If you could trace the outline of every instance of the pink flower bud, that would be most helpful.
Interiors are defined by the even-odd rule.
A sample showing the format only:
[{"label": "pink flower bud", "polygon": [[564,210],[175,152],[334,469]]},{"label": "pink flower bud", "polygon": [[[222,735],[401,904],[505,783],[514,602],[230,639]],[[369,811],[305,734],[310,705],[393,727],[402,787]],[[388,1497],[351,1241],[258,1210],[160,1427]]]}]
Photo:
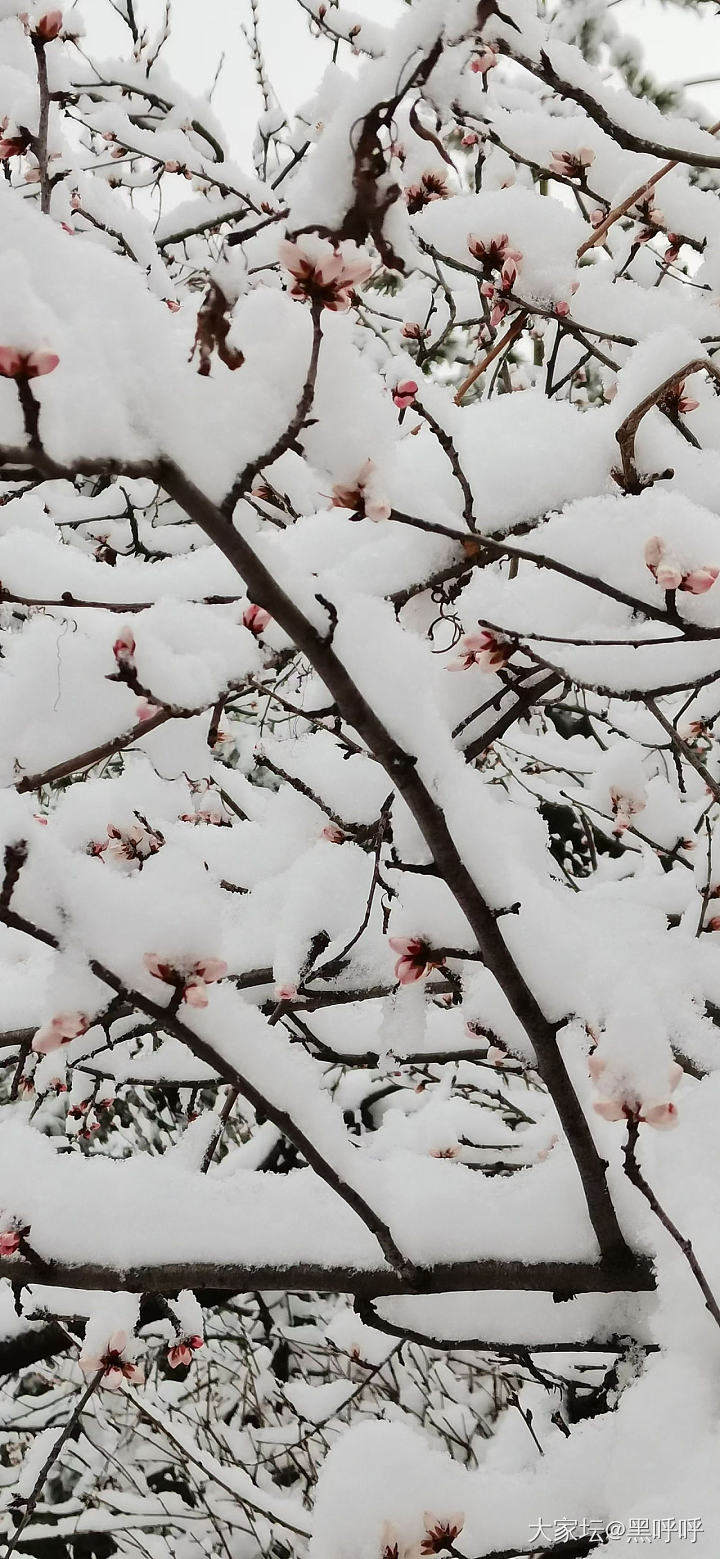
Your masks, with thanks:
[{"label": "pink flower bud", "polygon": [[228,967],[226,961],[216,958],[208,958],[196,962],[194,973],[206,983],[214,983],[226,975]]},{"label": "pink flower bud", "polygon": [[683,577],[680,588],[684,591],[694,594],[704,594],[714,585],[720,571],[717,567],[704,566],[690,572]]},{"label": "pink flower bud", "polygon": [[48,374],[56,368],[60,360],[58,356],[48,351],[38,350],[26,354],[11,346],[0,346],[0,375],[5,377],[31,379]]},{"label": "pink flower bud", "polygon": [[57,38],[63,27],[63,13],[59,10],[53,10],[44,14],[37,22],[35,26],[35,32],[43,41],[47,42]]},{"label": "pink flower bud", "polygon": [[397,387],[393,395],[393,400],[396,406],[400,409],[406,409],[413,404],[414,399],[418,391],[418,386],[415,381],[410,380],[401,382]]},{"label": "pink flower bud", "polygon": [[484,76],[498,64],[498,58],[496,52],[490,48],[485,48],[482,54],[472,59],[470,68],[473,73],[478,73]]},{"label": "pink flower bud", "polygon": [[668,591],[676,590],[682,585],[683,579],[682,571],[677,564],[668,559],[660,562],[655,572],[655,577],[658,584],[663,590]]},{"label": "pink flower bud", "polygon": [[344,842],[346,836],[340,828],[334,824],[328,824],[322,829],[321,838],[333,843],[338,844]]},{"label": "pink flower bud", "polygon": [[136,645],[133,633],[129,627],[125,627],[120,632],[113,645],[113,653],[118,664],[126,666],[134,657]]},{"label": "pink flower bud", "polygon": [[263,633],[272,619],[269,613],[263,608],[251,602],[244,610],[242,620],[244,626],[257,637]]},{"label": "pink flower bud", "polygon": [[89,1026],[89,1019],[86,1014],[78,1012],[56,1014],[51,1020],[36,1031],[32,1043],[32,1050],[37,1054],[45,1055],[51,1053],[85,1032]]}]

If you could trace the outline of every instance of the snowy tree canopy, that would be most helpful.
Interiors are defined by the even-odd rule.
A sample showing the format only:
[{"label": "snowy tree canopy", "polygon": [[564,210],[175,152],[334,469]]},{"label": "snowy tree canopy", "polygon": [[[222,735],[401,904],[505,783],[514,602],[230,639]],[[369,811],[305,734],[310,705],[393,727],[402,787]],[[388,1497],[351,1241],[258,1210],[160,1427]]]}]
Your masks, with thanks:
[{"label": "snowy tree canopy", "polygon": [[720,1349],[719,1141],[720,899],[720,134],[700,102],[652,80],[611,8],[592,0],[409,0],[396,24],[372,22],[335,0],[297,0],[327,66],[311,100],[289,117],[276,97],[263,54],[263,0],[242,12],[263,106],[248,169],[236,162],[210,99],[190,96],[165,67],[170,11],[157,29],[138,0],[107,0],[126,47],[112,59],[91,56],[77,11],[0,0],[0,983],[0,1226],[3,1555],[360,1559],[486,1559],[635,1542],[717,1555]]}]

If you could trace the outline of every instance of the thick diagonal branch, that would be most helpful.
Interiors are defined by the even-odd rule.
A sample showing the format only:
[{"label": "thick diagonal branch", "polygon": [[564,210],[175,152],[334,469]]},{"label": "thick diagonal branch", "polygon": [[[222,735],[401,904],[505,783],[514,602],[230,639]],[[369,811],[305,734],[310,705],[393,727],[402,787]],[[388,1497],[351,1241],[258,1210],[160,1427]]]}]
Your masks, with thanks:
[{"label": "thick diagonal branch", "polygon": [[435,864],[473,930],[484,959],[534,1046],[539,1072],[551,1094],[579,1170],[592,1224],[603,1256],[616,1258],[627,1251],[605,1179],[605,1168],[563,1062],[558,1045],[556,1027],[546,1017],[504,941],[495,918],[458,851],[442,812],[418,774],[415,759],[404,751],[366,701],[328,641],[324,640],[263,564],[246,540],[228,524],[222,513],[174,464],[162,461],[159,476],[167,491],[205,532],[239,572],[254,600],[266,608],[302,651],[330,691],[344,719],[360,734],[408,805],[432,853]]}]

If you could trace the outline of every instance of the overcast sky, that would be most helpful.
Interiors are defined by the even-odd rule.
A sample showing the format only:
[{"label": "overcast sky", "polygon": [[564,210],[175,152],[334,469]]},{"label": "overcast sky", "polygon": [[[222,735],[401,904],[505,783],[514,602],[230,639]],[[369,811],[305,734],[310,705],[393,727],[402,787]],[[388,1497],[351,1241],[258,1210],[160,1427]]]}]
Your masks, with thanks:
[{"label": "overcast sky", "polygon": [[[192,89],[205,92],[213,79],[222,51],[227,57],[213,101],[218,115],[232,133],[234,148],[243,161],[247,155],[260,102],[239,26],[249,17],[249,0],[172,0],[173,35],[163,55],[170,69]],[[709,5],[704,7],[702,16],[656,0],[615,0],[613,12],[642,43],[648,65],[666,82],[720,71],[720,19]],[[307,18],[294,0],[259,0],[262,34],[267,60],[278,97],[290,113],[310,94],[330,55],[329,44],[310,38]],[[127,33],[122,24],[107,26],[108,7],[99,0],[80,0],[90,43],[99,53],[110,52],[116,44],[124,50]],[[352,0],[352,10],[386,22],[402,11],[401,0]],[[155,28],[162,12],[162,0],[135,0],[136,14]],[[720,83],[693,90],[720,118]]]}]

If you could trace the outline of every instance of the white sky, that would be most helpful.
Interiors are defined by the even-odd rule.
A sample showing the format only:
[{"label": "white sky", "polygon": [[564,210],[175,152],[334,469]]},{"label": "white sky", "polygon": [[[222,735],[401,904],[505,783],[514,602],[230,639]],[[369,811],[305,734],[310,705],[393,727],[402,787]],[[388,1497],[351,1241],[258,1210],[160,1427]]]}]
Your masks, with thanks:
[{"label": "white sky", "polygon": [[[203,93],[212,82],[222,51],[227,57],[213,101],[215,110],[232,135],[233,148],[241,161],[246,161],[260,102],[241,32],[241,23],[249,18],[249,0],[172,0],[173,34],[163,53],[167,65],[189,88]],[[613,7],[618,20],[627,24],[627,31],[641,40],[647,65],[664,81],[676,81],[720,71],[720,18],[706,5],[702,17],[658,0],[615,0]],[[267,61],[275,89],[284,107],[291,112],[309,96],[330,55],[330,45],[310,37],[307,17],[294,0],[259,0],[260,22]],[[108,23],[109,7],[104,0],[79,0],[92,49],[106,54],[116,46],[125,49],[126,30],[121,23]],[[402,11],[401,0],[352,0],[352,10],[386,23]],[[135,0],[136,15],[154,30],[162,13],[162,0]],[[693,93],[720,116],[720,85],[695,88]],[[343,62],[349,60],[349,51],[342,47]]]}]

